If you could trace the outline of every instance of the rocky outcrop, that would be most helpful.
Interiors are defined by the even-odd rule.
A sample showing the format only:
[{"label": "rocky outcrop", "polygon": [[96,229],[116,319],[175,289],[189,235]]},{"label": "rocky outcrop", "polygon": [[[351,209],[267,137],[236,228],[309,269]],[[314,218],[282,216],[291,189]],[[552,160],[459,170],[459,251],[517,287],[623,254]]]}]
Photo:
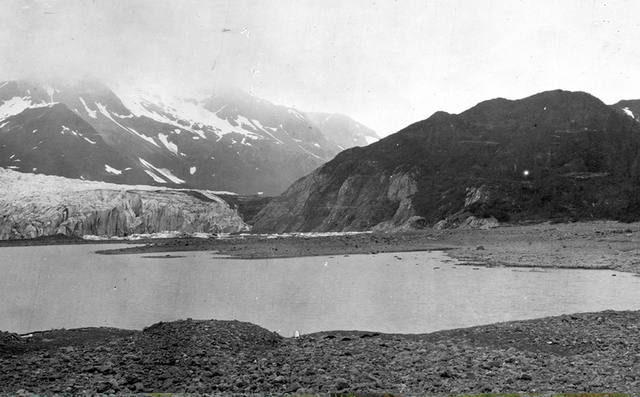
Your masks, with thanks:
[{"label": "rocky outcrop", "polygon": [[72,180],[66,178],[18,173],[0,168],[0,239],[20,239],[61,234],[69,236],[126,236],[131,234],[170,231],[189,233],[199,232],[212,233],[245,231],[249,228],[228,204],[210,192],[202,190],[179,190],[140,186],[128,186]]},{"label": "rocky outcrop", "polygon": [[467,229],[489,229],[499,226],[499,221],[492,215],[480,217],[474,215],[474,209],[485,205],[491,201],[491,195],[488,188],[484,185],[479,187],[472,187],[467,189],[463,208],[455,213],[440,221],[435,224],[433,228],[440,229],[450,229],[454,228]]},{"label": "rocky outcrop", "polygon": [[281,196],[271,201],[254,219],[254,231],[263,232],[283,232],[287,231],[318,232],[339,230],[344,231],[370,230],[382,223],[384,228],[397,227],[416,215],[410,199],[416,191],[415,175],[411,172],[391,171],[382,170],[374,161],[358,165],[361,172],[341,176],[341,172],[330,173],[324,168],[318,169],[308,176],[297,181]]}]

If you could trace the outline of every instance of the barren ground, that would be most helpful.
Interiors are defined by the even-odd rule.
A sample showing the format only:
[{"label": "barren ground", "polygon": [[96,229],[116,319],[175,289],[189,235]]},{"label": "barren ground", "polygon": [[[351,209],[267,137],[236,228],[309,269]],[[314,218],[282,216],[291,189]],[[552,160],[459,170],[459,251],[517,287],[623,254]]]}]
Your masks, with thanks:
[{"label": "barren ground", "polygon": [[[36,332],[29,337],[0,332],[0,393],[75,394],[115,393],[120,394],[159,392],[252,395],[312,394],[321,395],[355,393],[360,396],[388,393],[418,395],[442,395],[491,392],[513,393],[640,392],[640,349],[637,336],[640,325],[640,311],[624,312],[605,311],[495,324],[419,335],[397,335],[348,331],[328,331],[295,338],[285,338],[249,323],[187,320],[154,325],[142,332],[101,328]],[[588,268],[601,268],[640,273],[640,224],[623,224],[612,222],[585,223],[505,226],[489,230],[426,230],[400,234],[364,234],[323,237],[297,237],[233,236],[222,239],[171,239],[148,241],[146,246],[106,251],[110,254],[133,252],[163,255],[176,251],[209,250],[241,258],[281,257],[446,249],[451,256],[477,265]],[[0,246],[40,244],[77,243],[72,239],[49,238],[36,241],[1,242]]]},{"label": "barren ground", "polygon": [[105,253],[149,253],[204,250],[216,251],[220,254],[243,258],[258,258],[410,251],[427,250],[447,250],[449,255],[462,260],[495,266],[591,268],[609,269],[636,273],[640,272],[640,223],[627,224],[609,221],[553,224],[547,223],[527,225],[507,225],[488,230],[438,230],[428,229],[412,232],[394,234],[374,233],[319,237],[299,237],[233,236],[223,239],[202,239],[192,238],[149,241],[145,247],[134,247],[118,250],[110,250],[105,244]]}]

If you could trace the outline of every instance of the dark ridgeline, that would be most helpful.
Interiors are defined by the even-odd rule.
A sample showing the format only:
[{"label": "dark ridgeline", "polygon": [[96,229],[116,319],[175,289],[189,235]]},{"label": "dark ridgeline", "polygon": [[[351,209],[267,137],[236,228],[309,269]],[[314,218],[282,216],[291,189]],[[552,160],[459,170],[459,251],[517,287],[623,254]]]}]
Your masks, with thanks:
[{"label": "dark ridgeline", "polygon": [[640,100],[622,100],[615,104],[610,106],[615,109],[621,113],[631,117],[640,122]]},{"label": "dark ridgeline", "polygon": [[309,175],[300,179],[259,213],[254,220],[255,231],[339,231],[381,229],[395,227],[424,218],[423,223],[431,224],[463,213],[480,218],[495,218],[499,221],[603,219],[640,220],[640,125],[629,113],[640,114],[637,100],[609,106],[588,93],[557,90],[537,94],[520,100],[493,99],[481,103],[458,115],[439,112],[367,147],[348,149]]}]

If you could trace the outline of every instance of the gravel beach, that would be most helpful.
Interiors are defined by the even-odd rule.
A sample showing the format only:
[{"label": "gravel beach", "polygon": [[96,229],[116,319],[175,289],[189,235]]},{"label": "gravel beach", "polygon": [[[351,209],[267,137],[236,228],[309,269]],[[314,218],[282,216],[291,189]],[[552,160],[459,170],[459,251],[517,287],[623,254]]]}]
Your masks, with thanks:
[{"label": "gravel beach", "polygon": [[[253,324],[235,321],[191,320],[155,324],[141,331],[95,328],[53,330],[21,335],[0,332],[0,393],[73,394],[142,394],[155,392],[259,395],[351,393],[389,393],[407,395],[481,393],[613,392],[640,393],[640,311],[621,312],[605,311],[487,325],[418,335],[379,333],[375,330],[329,331],[286,338]],[[611,222],[503,226],[489,230],[427,230],[398,234],[359,234],[319,237],[297,237],[233,236],[223,239],[182,238],[148,241],[146,246],[113,251],[105,244],[106,253],[163,253],[196,250],[210,250],[240,258],[282,257],[426,250],[447,250],[448,254],[476,265],[587,268],[600,268],[637,273],[640,268],[640,225]],[[2,242],[4,246],[18,243]]]}]

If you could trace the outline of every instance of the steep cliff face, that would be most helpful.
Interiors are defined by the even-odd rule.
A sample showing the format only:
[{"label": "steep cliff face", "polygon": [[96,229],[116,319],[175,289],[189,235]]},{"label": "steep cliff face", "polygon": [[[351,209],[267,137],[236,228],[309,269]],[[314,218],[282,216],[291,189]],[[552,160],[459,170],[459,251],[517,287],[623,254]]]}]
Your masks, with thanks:
[{"label": "steep cliff face", "polygon": [[331,172],[323,167],[295,183],[281,196],[275,199],[254,218],[253,231],[264,232],[302,231],[306,232],[371,230],[380,223],[390,222],[394,225],[402,224],[416,214],[410,199],[417,189],[414,173],[382,169],[374,162],[367,162],[356,165],[358,172],[348,173],[343,169]]},{"label": "steep cliff face", "polygon": [[249,227],[245,224],[235,210],[230,209],[229,205],[211,192],[202,190],[178,190],[139,186],[126,186],[95,182],[86,182],[51,176],[23,174],[0,168],[0,239],[18,239],[60,234],[71,236],[95,235],[100,236],[124,236],[137,233],[152,233],[166,231],[175,231],[187,233],[201,232],[210,233],[248,231]]}]

